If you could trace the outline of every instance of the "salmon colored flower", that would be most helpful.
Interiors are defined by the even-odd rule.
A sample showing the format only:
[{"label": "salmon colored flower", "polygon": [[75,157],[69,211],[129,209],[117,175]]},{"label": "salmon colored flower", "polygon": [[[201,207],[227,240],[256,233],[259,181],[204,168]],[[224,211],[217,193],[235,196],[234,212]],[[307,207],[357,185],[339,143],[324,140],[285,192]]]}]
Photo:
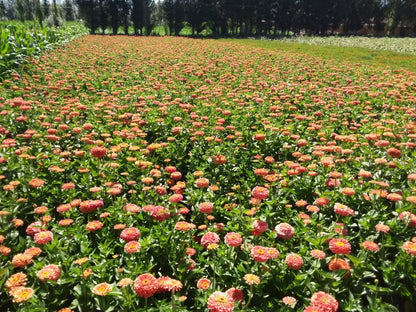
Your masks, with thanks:
[{"label": "salmon colored flower", "polygon": [[233,247],[237,247],[241,245],[243,240],[240,234],[234,232],[230,232],[226,234],[224,238],[224,242],[229,246]]},{"label": "salmon colored flower", "polygon": [[213,243],[215,244],[219,244],[220,240],[220,238],[217,233],[212,232],[208,232],[202,236],[201,240],[201,244],[203,247],[207,247],[208,245]]},{"label": "salmon colored flower", "polygon": [[44,245],[45,244],[51,241],[52,241],[53,237],[53,233],[50,231],[43,231],[36,233],[34,236],[34,240],[36,244]]},{"label": "salmon colored flower", "polygon": [[81,258],[80,258],[74,261],[74,264],[81,265],[82,265],[88,261],[89,259],[87,257],[83,257]]},{"label": "salmon colored flower", "polygon": [[29,181],[29,185],[34,188],[39,188],[43,186],[46,182],[40,179],[36,178]]},{"label": "salmon colored flower", "polygon": [[296,304],[297,301],[296,298],[295,298],[291,296],[286,296],[282,298],[282,302],[286,305],[292,305]]},{"label": "salmon colored flower", "polygon": [[5,284],[7,288],[9,291],[14,288],[22,286],[26,286],[27,279],[27,275],[24,273],[20,272],[12,275],[8,278]]},{"label": "salmon colored flower", "polygon": [[316,249],[312,249],[310,253],[313,258],[316,259],[324,259],[326,256],[325,252],[321,250]]},{"label": "salmon colored flower", "polygon": [[332,258],[328,264],[328,267],[330,271],[344,270],[348,271],[344,274],[344,277],[348,277],[350,274],[350,269],[351,269],[349,265],[345,260],[338,258]]},{"label": "salmon colored flower", "polygon": [[215,156],[214,157],[214,163],[217,164],[221,165],[225,164],[227,160],[225,156],[223,155],[217,155]]},{"label": "salmon colored flower", "polygon": [[92,292],[96,295],[100,296],[104,296],[108,294],[112,289],[112,288],[111,284],[105,283],[106,282],[95,285],[92,289]]},{"label": "salmon colored flower", "polygon": [[155,277],[151,274],[147,273],[143,274],[142,274],[137,277],[134,283],[134,290],[139,297],[147,298],[153,296],[156,292],[158,287],[157,286],[157,281]]},{"label": "salmon colored flower", "polygon": [[249,274],[251,273],[244,275],[243,280],[249,285],[258,285],[260,282],[260,277],[254,274]]},{"label": "salmon colored flower", "polygon": [[395,193],[391,193],[387,195],[386,198],[391,201],[395,202],[400,201],[402,200],[402,196],[399,194]]},{"label": "salmon colored flower", "polygon": [[266,262],[269,258],[266,247],[259,246],[255,246],[251,248],[250,256],[257,262]]},{"label": "salmon colored flower", "polygon": [[378,244],[372,241],[365,241],[360,244],[360,246],[361,246],[367,250],[374,251],[372,252],[376,252],[380,249],[379,248]]},{"label": "salmon colored flower", "polygon": [[126,243],[124,247],[124,251],[130,254],[137,252],[141,249],[141,246],[139,242],[135,241],[130,241]]},{"label": "salmon colored flower", "polygon": [[332,252],[336,254],[349,254],[351,250],[351,246],[349,242],[346,240],[342,238],[338,239],[339,238],[332,238],[329,243],[329,247],[331,251]]},{"label": "salmon colored flower", "polygon": [[100,229],[102,229],[103,225],[100,221],[97,220],[93,220],[93,221],[88,222],[86,226],[86,231],[90,232],[94,232]]},{"label": "salmon colored flower", "polygon": [[206,178],[200,178],[196,180],[196,186],[199,188],[205,188],[209,186],[209,180]]},{"label": "salmon colored flower", "polygon": [[416,243],[411,241],[406,241],[408,242],[403,243],[402,247],[401,247],[405,252],[414,256],[416,256]]},{"label": "salmon colored flower", "polygon": [[334,208],[334,212],[342,216],[354,215],[354,210],[345,205],[339,203],[335,203]]},{"label": "salmon colored flower", "polygon": [[224,292],[216,291],[209,296],[207,306],[210,312],[232,312],[234,309],[234,302],[230,295]]},{"label": "salmon colored flower", "polygon": [[275,226],[274,230],[278,237],[286,240],[292,238],[295,234],[295,230],[290,224],[286,223],[281,223]]},{"label": "salmon colored flower", "polygon": [[286,256],[285,261],[288,267],[292,269],[296,270],[300,269],[303,265],[303,261],[302,257],[296,254],[292,253]]},{"label": "salmon colored flower", "polygon": [[140,230],[134,227],[129,227],[131,228],[125,228],[120,234],[120,238],[127,242],[137,240],[140,236],[141,235]]},{"label": "salmon colored flower", "polygon": [[107,149],[103,146],[95,146],[90,149],[90,151],[92,156],[99,159],[102,158],[107,155]]},{"label": "salmon colored flower", "polygon": [[338,309],[339,304],[338,303],[336,299],[329,294],[322,291],[317,291],[319,292],[314,293],[311,298],[311,305],[314,306],[318,306],[321,310],[323,312],[336,312]]},{"label": "salmon colored flower", "polygon": [[34,294],[34,290],[31,288],[22,287],[18,287],[14,289],[12,293],[13,298],[13,302],[19,303],[22,302],[29,300],[33,295]]},{"label": "salmon colored flower", "polygon": [[199,207],[199,211],[202,213],[204,213],[208,214],[212,213],[214,207],[213,203],[209,202],[202,202],[204,203],[200,203]]},{"label": "salmon colored flower", "polygon": [[85,200],[87,201],[82,201],[79,206],[80,210],[84,213],[90,213],[98,209],[99,208],[103,207],[104,204],[102,200]]},{"label": "salmon colored flower", "polygon": [[252,197],[256,199],[263,200],[267,198],[269,194],[269,190],[267,188],[259,186],[257,186],[253,188],[252,193]]},{"label": "salmon colored flower", "polygon": [[376,231],[382,232],[384,233],[388,233],[390,229],[391,228],[387,225],[379,223],[379,225],[378,223],[375,227]]},{"label": "salmon colored flower", "polygon": [[124,288],[132,284],[133,282],[133,280],[129,278],[124,278],[120,280],[117,284],[118,287],[123,288]]},{"label": "salmon colored flower", "polygon": [[50,265],[45,266],[37,273],[37,277],[43,282],[48,281],[46,280],[56,281],[58,280],[61,274],[61,270],[59,266],[52,264]]},{"label": "salmon colored flower", "polygon": [[209,287],[211,283],[210,279],[202,278],[197,281],[197,288],[203,290],[207,290]]}]

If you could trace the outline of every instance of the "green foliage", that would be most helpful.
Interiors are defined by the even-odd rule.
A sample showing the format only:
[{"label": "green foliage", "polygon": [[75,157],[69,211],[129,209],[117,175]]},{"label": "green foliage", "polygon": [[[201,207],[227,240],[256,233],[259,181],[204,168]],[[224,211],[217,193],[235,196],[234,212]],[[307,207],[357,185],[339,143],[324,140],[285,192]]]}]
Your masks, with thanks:
[{"label": "green foliage", "polygon": [[6,22],[0,29],[0,79],[3,79],[15,71],[21,69],[23,65],[29,64],[31,58],[38,57],[47,51],[49,51],[53,48],[67,43],[77,37],[86,33],[86,29],[79,24],[74,24],[70,26],[57,28],[40,28],[35,24],[31,25],[23,25],[15,23],[10,23]]}]

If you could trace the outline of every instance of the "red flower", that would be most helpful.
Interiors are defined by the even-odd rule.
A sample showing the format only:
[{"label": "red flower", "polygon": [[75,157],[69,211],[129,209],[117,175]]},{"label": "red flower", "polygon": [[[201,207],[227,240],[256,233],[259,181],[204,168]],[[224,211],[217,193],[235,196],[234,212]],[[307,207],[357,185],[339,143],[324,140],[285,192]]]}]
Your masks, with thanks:
[{"label": "red flower", "polygon": [[208,301],[207,308],[208,308],[210,312],[232,312],[234,309],[234,303],[233,299],[230,295],[225,292],[216,291],[210,295],[208,299]]},{"label": "red flower", "polygon": [[228,289],[226,292],[232,298],[234,302],[242,302],[244,298],[244,294],[242,290],[238,289],[233,287],[233,288]]},{"label": "red flower", "polygon": [[332,252],[336,254],[349,254],[351,250],[351,246],[349,242],[346,240],[342,238],[339,239],[335,238],[333,239],[331,239],[329,243],[329,247],[331,251]]},{"label": "red flower", "polygon": [[153,296],[157,290],[158,289],[157,280],[152,274],[144,273],[146,274],[142,274],[137,277],[134,283],[134,290],[139,297],[147,298]]}]

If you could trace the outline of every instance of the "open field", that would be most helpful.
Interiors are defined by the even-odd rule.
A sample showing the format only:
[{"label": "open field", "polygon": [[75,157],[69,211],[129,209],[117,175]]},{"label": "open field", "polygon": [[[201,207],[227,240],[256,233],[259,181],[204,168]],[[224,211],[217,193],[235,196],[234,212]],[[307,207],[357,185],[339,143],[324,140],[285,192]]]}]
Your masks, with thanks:
[{"label": "open field", "polygon": [[[304,51],[303,45],[256,41],[225,41],[168,37],[83,36],[31,62],[26,73],[16,74],[0,84],[0,274],[0,311],[211,311],[415,311],[416,259],[416,71],[411,69],[415,57],[395,54],[388,68],[379,60],[392,52],[381,52],[367,61],[359,57],[365,50],[342,48],[348,57],[327,53],[327,47]],[[402,57],[405,63],[394,63]]]}]

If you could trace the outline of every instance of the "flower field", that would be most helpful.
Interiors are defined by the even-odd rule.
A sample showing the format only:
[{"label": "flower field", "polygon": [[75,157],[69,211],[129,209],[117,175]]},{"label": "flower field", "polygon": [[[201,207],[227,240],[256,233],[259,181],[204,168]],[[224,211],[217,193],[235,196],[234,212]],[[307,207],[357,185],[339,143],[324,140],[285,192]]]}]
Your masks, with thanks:
[{"label": "flower field", "polygon": [[238,43],[168,37],[84,36],[32,62],[30,73],[14,75],[0,84],[0,258],[0,311],[204,311],[217,312],[248,311],[415,311],[416,297],[416,72],[337,62],[300,54],[246,46]]}]

